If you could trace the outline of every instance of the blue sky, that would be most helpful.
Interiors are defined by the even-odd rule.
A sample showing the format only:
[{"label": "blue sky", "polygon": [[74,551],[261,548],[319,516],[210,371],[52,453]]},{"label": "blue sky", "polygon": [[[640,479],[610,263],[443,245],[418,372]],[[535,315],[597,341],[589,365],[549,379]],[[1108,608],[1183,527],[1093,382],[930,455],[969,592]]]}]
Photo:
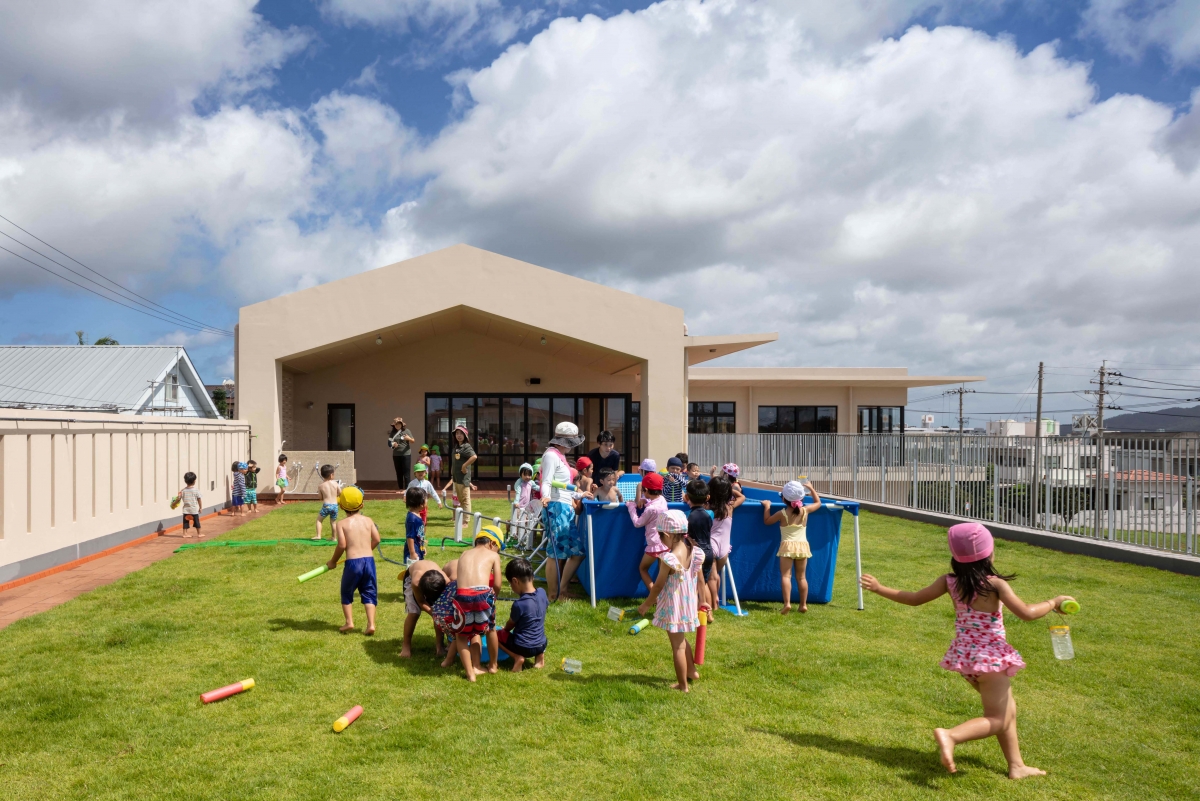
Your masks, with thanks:
[{"label": "blue sky", "polygon": [[[0,213],[72,256],[165,306],[216,327],[231,329],[239,306],[462,240],[681,305],[693,328],[713,333],[769,326],[783,333],[779,344],[734,358],[752,364],[903,365],[924,373],[986,374],[997,391],[1023,391],[1039,359],[1063,366],[1056,385],[1071,389],[1099,359],[1184,366],[1200,363],[1187,331],[1194,307],[1187,254],[1198,244],[1200,122],[1192,113],[1192,93],[1200,83],[1200,10],[1173,0],[860,1],[844,4],[735,0],[647,3],[472,0],[323,0],[312,2],[210,0],[161,19],[138,0],[83,4],[54,0],[13,11],[0,46]],[[16,344],[74,343],[77,328],[129,344],[182,342],[211,383],[231,374],[231,342],[112,306],[1,252],[0,341]],[[764,288],[795,286],[795,295],[762,300]],[[972,399],[970,408],[989,413],[996,402]]]}]

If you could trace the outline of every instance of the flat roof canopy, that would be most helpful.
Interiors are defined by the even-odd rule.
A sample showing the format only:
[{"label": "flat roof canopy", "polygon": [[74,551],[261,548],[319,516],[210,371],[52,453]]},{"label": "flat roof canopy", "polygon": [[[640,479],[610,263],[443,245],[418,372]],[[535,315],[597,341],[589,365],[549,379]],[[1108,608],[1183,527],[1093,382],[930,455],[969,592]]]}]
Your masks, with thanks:
[{"label": "flat roof canopy", "polygon": [[985,380],[984,376],[909,376],[906,368],[809,368],[711,367],[688,369],[689,384],[693,386],[718,386],[727,385],[777,387],[794,387],[847,386],[905,388],[976,382]]}]

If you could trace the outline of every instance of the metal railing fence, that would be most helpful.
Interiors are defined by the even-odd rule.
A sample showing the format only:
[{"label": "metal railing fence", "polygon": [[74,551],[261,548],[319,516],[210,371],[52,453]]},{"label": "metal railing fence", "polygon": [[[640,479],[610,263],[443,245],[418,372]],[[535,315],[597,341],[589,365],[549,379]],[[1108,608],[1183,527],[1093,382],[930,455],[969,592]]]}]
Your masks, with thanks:
[{"label": "metal railing fence", "polygon": [[1105,434],[1101,443],[1094,437],[1006,437],[951,433],[909,434],[696,434],[689,435],[689,457],[704,468],[735,461],[747,480],[780,485],[803,474],[820,490],[838,496],[1027,527],[1181,553],[1196,554],[1197,474],[1200,470],[1200,438]]}]

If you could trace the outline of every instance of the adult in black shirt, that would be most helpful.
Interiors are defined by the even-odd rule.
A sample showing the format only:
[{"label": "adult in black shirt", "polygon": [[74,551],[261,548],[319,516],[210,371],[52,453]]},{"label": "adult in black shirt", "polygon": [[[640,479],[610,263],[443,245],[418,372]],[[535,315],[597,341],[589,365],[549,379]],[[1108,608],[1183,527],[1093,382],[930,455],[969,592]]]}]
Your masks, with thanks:
[{"label": "adult in black shirt", "polygon": [[600,468],[606,467],[614,471],[619,478],[624,473],[621,469],[621,455],[614,447],[615,439],[611,431],[605,430],[600,433],[597,439],[598,447],[591,450],[587,455],[592,462],[594,470],[593,475],[597,475]]},{"label": "adult in black shirt", "polygon": [[710,512],[704,508],[708,494],[707,483],[700,479],[694,479],[687,484],[685,498],[691,508],[688,517],[688,539],[704,553],[701,585],[707,591],[701,593],[699,600],[701,606],[708,604],[710,609],[715,608],[716,602],[716,575],[713,568],[714,558],[711,542],[713,519]]}]

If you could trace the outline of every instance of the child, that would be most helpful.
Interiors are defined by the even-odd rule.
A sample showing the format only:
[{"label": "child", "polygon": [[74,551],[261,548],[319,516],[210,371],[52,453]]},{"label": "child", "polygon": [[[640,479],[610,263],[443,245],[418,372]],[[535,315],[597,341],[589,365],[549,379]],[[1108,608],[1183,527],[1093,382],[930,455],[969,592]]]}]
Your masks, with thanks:
[{"label": "child", "polygon": [[596,471],[596,477],[597,487],[594,493],[596,500],[611,503],[620,503],[624,501],[617,486],[618,480],[617,472],[605,466]]},{"label": "child", "polygon": [[[652,586],[652,581],[647,568],[668,549],[659,537],[659,526],[668,509],[666,501],[662,497],[663,477],[655,472],[644,474],[640,485],[641,493],[646,496],[626,505],[635,527],[645,527],[644,533],[646,545],[639,567],[639,573],[648,592]],[[639,509],[645,507],[641,515],[635,514],[635,507]]]},{"label": "child", "polygon": [[[658,472],[656,462],[650,458],[645,458],[640,464],[638,470],[640,476],[644,477],[649,474]],[[639,483],[636,488],[635,493],[635,500],[640,506],[643,498],[642,491],[642,485]]]},{"label": "child", "polygon": [[426,478],[426,472],[427,468],[424,464],[418,463],[414,468],[415,477],[408,485],[407,490],[418,489],[424,493],[426,498],[426,502],[422,504],[420,509],[419,514],[423,523],[427,522],[427,501],[429,497],[433,497],[440,509],[442,505],[442,501],[435,488]]},{"label": "child", "polygon": [[422,444],[419,449],[417,464],[424,465],[427,471],[431,464],[430,450],[428,444]]},{"label": "child", "polygon": [[425,519],[418,513],[424,510],[427,502],[425,492],[418,487],[410,486],[406,492],[405,499],[407,510],[405,526],[406,530],[406,543],[405,555],[406,561],[416,562],[425,559],[426,554],[425,539]]},{"label": "child", "polygon": [[587,456],[582,456],[577,459],[575,467],[578,472],[578,477],[576,483],[577,490],[582,493],[587,493],[592,491],[595,483],[593,480],[593,465],[591,460]]},{"label": "child", "polygon": [[[323,520],[328,516],[331,520],[331,526],[336,527],[338,516],[338,502],[340,487],[334,476],[336,466],[327,464],[321,467],[320,472],[323,482],[318,488],[319,495],[322,502],[316,521],[316,535],[311,539],[320,541],[323,536]],[[336,539],[336,529],[333,534]]]},{"label": "child", "polygon": [[663,495],[668,503],[683,503],[687,480],[684,474],[684,462],[676,457],[671,457],[667,463],[667,474],[664,478],[664,484]]},{"label": "child", "polygon": [[714,585],[710,582],[710,586],[716,586],[712,600],[716,605],[724,570],[731,552],[732,511],[744,502],[744,496],[733,498],[731,484],[725,476],[715,476],[708,482],[708,507],[713,515],[711,538],[715,563],[712,571],[717,580]]},{"label": "child", "polygon": [[341,583],[341,601],[346,623],[338,630],[344,633],[354,629],[352,610],[354,591],[358,590],[367,618],[367,626],[363,633],[369,637],[375,633],[375,614],[377,602],[377,580],[373,551],[380,541],[380,534],[373,520],[361,514],[364,504],[363,492],[357,486],[347,486],[337,496],[337,504],[347,515],[345,520],[331,524],[337,544],[334,553],[327,565],[330,570],[335,568],[343,552],[346,556]]},{"label": "child", "polygon": [[491,525],[482,527],[472,546],[458,558],[457,580],[449,581],[441,595],[432,607],[432,613],[442,630],[453,635],[455,648],[442,663],[442,667],[450,667],[456,654],[464,667],[468,681],[475,682],[477,673],[485,670],[480,664],[481,652],[479,641],[480,634],[487,636],[490,659],[486,672],[498,673],[498,641],[495,630],[495,595],[493,587],[499,585],[501,572],[499,552],[502,548],[502,535]]},{"label": "child", "polygon": [[284,495],[288,486],[287,469],[287,463],[288,459],[285,454],[280,454],[278,458],[278,466],[276,472],[276,479],[275,483],[278,490],[275,496],[275,505],[285,504]]},{"label": "child", "polygon": [[694,462],[688,462],[686,468],[686,473],[689,480],[701,479],[701,470],[699,465]]},{"label": "child", "polygon": [[[412,636],[414,632],[422,611],[432,614],[430,603],[440,596],[447,582],[447,577],[432,560],[421,559],[407,566],[402,575],[402,581],[406,615],[400,658],[410,658],[412,654],[411,647]],[[446,655],[441,633],[435,623],[436,656],[441,657]]]},{"label": "child", "polygon": [[183,536],[189,538],[193,536],[189,530],[189,523],[194,524],[196,536],[200,536],[200,514],[202,507],[202,496],[195,487],[197,477],[195,473],[188,471],[183,477],[185,488],[181,489],[178,494],[181,503],[183,520],[182,519]]},{"label": "child", "polygon": [[513,591],[519,597],[512,604],[509,618],[502,632],[498,633],[499,647],[511,656],[514,662],[512,672],[521,672],[527,659],[534,659],[534,667],[538,669],[544,667],[544,655],[547,645],[544,622],[549,600],[544,588],[534,588],[534,575],[531,563],[523,558],[514,558],[505,568],[505,575]]},{"label": "child", "polygon": [[689,461],[689,455],[685,452],[681,452],[676,454],[674,458],[679,459],[681,464],[682,465],[686,465]]},{"label": "child", "polygon": [[1038,620],[1073,597],[1065,595],[1027,606],[1007,584],[1015,577],[999,575],[992,564],[994,541],[989,531],[982,524],[971,522],[954,525],[948,531],[948,542],[951,555],[951,573],[940,576],[930,585],[916,592],[895,590],[884,586],[873,576],[865,573],[861,579],[862,587],[885,598],[911,606],[922,605],[948,593],[952,598],[956,612],[956,636],[941,662],[942,668],[959,673],[980,694],[984,714],[950,729],[934,728],[942,763],[951,774],[956,772],[953,755],[955,744],[995,736],[1007,761],[1011,780],[1046,774],[1041,770],[1025,765],[1020,754],[1015,718],[1017,713],[1009,679],[1026,665],[1019,653],[1007,643],[1003,621],[1003,607],[1008,607],[1020,620]]},{"label": "child", "polygon": [[246,463],[247,467],[245,474],[245,502],[250,512],[257,513],[257,498],[258,476],[260,469],[255,461],[251,459]]},{"label": "child", "polygon": [[231,514],[235,516],[239,516],[243,513],[243,508],[246,484],[244,471],[246,470],[246,464],[241,462],[233,462],[232,467],[233,476],[232,485],[232,507]]},{"label": "child", "polygon": [[[791,610],[791,576],[794,563],[798,582],[800,613],[806,613],[808,585],[806,578],[806,563],[812,554],[807,538],[806,524],[808,515],[821,508],[821,498],[811,484],[797,481],[788,481],[781,492],[784,508],[774,514],[770,513],[771,501],[762,500],[764,525],[780,524],[781,543],[777,552],[781,576],[781,588],[783,596],[783,607],[780,614],[787,615]],[[814,497],[814,502],[806,505],[802,502],[807,491]]]},{"label": "child", "polygon": [[709,614],[716,604],[716,577],[714,569],[714,554],[711,541],[711,534],[714,516],[706,507],[709,492],[707,483],[700,478],[689,482],[686,486],[686,500],[690,508],[688,515],[688,539],[705,554],[697,590],[701,610]]},{"label": "child", "polygon": [[704,558],[703,552],[688,541],[688,520],[680,510],[668,510],[663,517],[660,530],[667,549],[661,556],[658,577],[649,596],[638,608],[639,614],[644,615],[652,603],[657,604],[652,624],[667,631],[671,646],[677,682],[672,688],[689,693],[688,680],[698,680],[699,674],[695,667],[692,648],[685,635],[699,627],[696,590]]},{"label": "child", "polygon": [[430,457],[429,472],[431,473],[435,488],[440,491],[441,487],[441,480],[442,458],[440,454],[440,446],[434,445],[431,450]]},{"label": "child", "polygon": [[[745,496],[739,481],[740,469],[736,463],[727,463],[720,468],[720,475],[724,476],[731,484],[731,488],[735,499],[740,498],[744,501]],[[710,476],[714,477],[718,475],[717,467],[714,464]]]},{"label": "child", "polygon": [[519,470],[519,479],[513,484],[514,503],[518,509],[525,510],[530,504],[535,484],[533,480],[533,467],[527,463],[521,463]]}]

